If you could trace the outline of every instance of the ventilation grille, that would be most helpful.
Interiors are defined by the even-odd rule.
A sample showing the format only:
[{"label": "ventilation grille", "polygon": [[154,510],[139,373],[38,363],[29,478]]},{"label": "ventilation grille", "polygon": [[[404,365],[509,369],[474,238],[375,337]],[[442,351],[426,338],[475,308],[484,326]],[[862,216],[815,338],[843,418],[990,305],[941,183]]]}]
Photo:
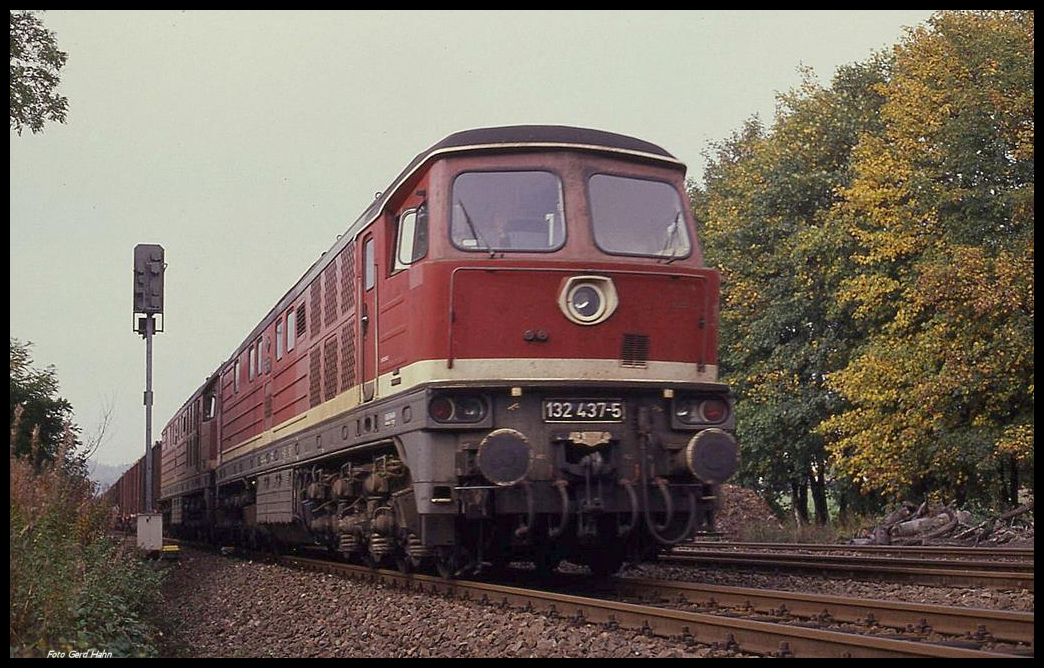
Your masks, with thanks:
[{"label": "ventilation grille", "polygon": [[320,390],[321,353],[319,347],[317,346],[310,351],[309,368],[309,406],[314,407],[321,403]]},{"label": "ventilation grille", "polygon": [[310,328],[314,335],[318,335],[322,327],[321,302],[321,283],[318,276],[312,283],[310,287],[310,299],[311,317]]},{"label": "ventilation grille", "polygon": [[342,392],[355,385],[355,340],[354,317],[343,327],[341,335],[342,363],[341,384],[340,388]]},{"label": "ventilation grille", "polygon": [[324,343],[324,366],[323,401],[331,400],[338,392],[338,369],[337,364],[338,340],[336,335],[327,339]]},{"label": "ventilation grille", "polygon": [[332,261],[324,272],[325,310],[324,318],[327,326],[329,326],[337,320],[337,308],[338,304],[337,293],[337,263]]},{"label": "ventilation grille", "polygon": [[297,309],[296,318],[296,337],[299,339],[305,336],[307,332],[306,319],[306,305],[302,302]]},{"label": "ventilation grille", "polygon": [[649,336],[645,334],[633,334],[625,333],[623,337],[621,351],[621,366],[633,368],[646,368],[649,356]]},{"label": "ventilation grille", "polygon": [[354,255],[355,245],[353,241],[341,252],[341,281],[342,303],[342,314],[354,309]]}]

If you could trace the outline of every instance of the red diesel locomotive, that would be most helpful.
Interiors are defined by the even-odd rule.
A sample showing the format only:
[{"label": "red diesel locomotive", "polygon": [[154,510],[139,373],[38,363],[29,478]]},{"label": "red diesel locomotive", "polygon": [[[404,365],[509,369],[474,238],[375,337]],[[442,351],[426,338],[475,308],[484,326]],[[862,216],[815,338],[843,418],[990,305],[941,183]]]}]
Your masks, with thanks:
[{"label": "red diesel locomotive", "polygon": [[718,273],[703,265],[685,189],[685,166],[657,145],[614,133],[557,126],[517,126],[456,132],[418,156],[283,297],[164,428],[160,504],[174,533],[268,545],[319,544],[348,557],[412,569],[431,564],[447,577],[519,559],[547,569],[568,558],[603,574],[713,527],[716,488],[737,466],[732,400],[717,376]]}]

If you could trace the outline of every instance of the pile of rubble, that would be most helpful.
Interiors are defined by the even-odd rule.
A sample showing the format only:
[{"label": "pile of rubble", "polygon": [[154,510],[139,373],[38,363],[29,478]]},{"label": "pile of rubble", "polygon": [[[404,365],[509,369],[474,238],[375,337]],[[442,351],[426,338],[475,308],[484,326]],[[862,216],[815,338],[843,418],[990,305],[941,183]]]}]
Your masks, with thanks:
[{"label": "pile of rubble", "polygon": [[724,540],[742,540],[767,528],[782,530],[782,524],[765,500],[752,490],[734,485],[722,484],[718,490],[719,504],[715,517],[715,528],[723,533]]},{"label": "pile of rubble", "polygon": [[927,502],[918,505],[905,501],[884,519],[882,523],[868,530],[866,537],[852,539],[852,544],[891,545],[1013,545],[1027,543],[1032,546],[1034,533],[1033,500],[1016,508],[978,523],[972,523],[972,514],[965,510],[958,510],[955,503],[944,506],[931,505]]}]

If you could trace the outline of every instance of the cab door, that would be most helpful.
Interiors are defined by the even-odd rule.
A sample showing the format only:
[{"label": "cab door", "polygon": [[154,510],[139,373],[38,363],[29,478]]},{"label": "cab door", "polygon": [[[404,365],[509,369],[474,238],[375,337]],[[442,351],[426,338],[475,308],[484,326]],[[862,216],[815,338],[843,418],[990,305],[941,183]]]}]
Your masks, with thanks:
[{"label": "cab door", "polygon": [[367,232],[362,239],[362,251],[358,255],[360,263],[359,272],[360,279],[357,283],[360,287],[359,309],[360,375],[362,387],[362,401],[367,402],[373,400],[377,394],[378,288],[377,279],[379,275],[377,245],[373,232]]},{"label": "cab door", "polygon": [[411,202],[418,199],[415,194],[396,216],[390,217],[384,227],[392,251],[386,260],[387,274],[382,276],[380,291],[380,332],[378,366],[378,375],[393,374],[388,384],[393,387],[402,381],[397,374],[408,363],[411,319],[417,316],[411,312],[411,290],[421,282],[419,271],[412,266],[427,254],[427,213],[422,200],[420,205]]}]

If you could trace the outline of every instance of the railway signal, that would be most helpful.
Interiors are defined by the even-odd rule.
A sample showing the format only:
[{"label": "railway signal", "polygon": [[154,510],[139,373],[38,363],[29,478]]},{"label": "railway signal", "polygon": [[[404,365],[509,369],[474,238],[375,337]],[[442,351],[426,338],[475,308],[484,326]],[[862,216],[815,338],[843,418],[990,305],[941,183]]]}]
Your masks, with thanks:
[{"label": "railway signal", "polygon": [[[153,244],[140,244],[135,247],[134,254],[134,313],[148,315],[163,314],[163,304],[164,250],[162,246]],[[139,333],[145,333],[138,328]]]},{"label": "railway signal", "polygon": [[[146,340],[146,385],[144,395],[144,402],[146,414],[144,492],[144,503],[142,507],[146,515],[151,515],[153,510],[152,503],[152,429],[152,335],[160,330],[156,330],[156,315],[163,316],[163,279],[165,267],[163,247],[157,244],[137,244],[134,249],[134,312],[135,330]],[[146,524],[158,521],[154,518],[145,517]],[[139,544],[144,535],[139,531]],[[143,526],[139,517],[139,528]]]}]

